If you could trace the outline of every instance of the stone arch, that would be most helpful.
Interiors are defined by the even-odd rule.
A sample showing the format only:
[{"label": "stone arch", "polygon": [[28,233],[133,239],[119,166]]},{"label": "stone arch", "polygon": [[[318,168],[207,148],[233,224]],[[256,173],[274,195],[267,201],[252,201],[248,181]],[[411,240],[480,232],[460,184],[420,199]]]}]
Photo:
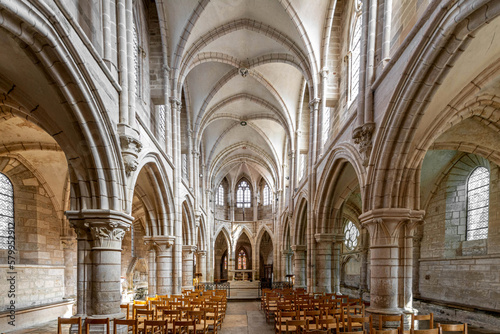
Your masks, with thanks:
[{"label": "stone arch", "polygon": [[[414,175],[412,171],[407,169],[407,161],[419,124],[426,113],[426,108],[429,104],[432,96],[445,79],[450,70],[470,43],[481,27],[500,15],[500,7],[487,4],[475,5],[473,0],[467,0],[459,4],[455,3],[450,7],[435,12],[429,20],[437,24],[427,24],[429,30],[424,32],[431,37],[414,50],[415,57],[410,56],[407,64],[401,69],[403,73],[407,73],[396,86],[394,93],[389,104],[389,108],[381,122],[380,131],[377,131],[373,147],[377,148],[370,156],[369,164],[375,166],[369,173],[368,182],[370,190],[365,193],[366,199],[366,209],[370,210],[386,207],[403,207],[418,209],[418,202],[411,196],[403,197],[409,193],[402,188],[407,183],[402,181],[406,173]],[[436,53],[437,48],[446,51]],[[374,180],[387,180],[378,183]],[[413,195],[413,188],[408,191]],[[400,48],[401,52],[407,48]]]},{"label": "stone arch", "polygon": [[194,245],[195,237],[195,223],[194,212],[192,204],[190,199],[186,196],[182,204],[182,235],[183,245]]},{"label": "stone arch", "polygon": [[294,230],[293,236],[292,234],[293,245],[307,245],[307,235],[306,237],[308,223],[307,218],[307,210],[308,206],[307,197],[303,194],[296,208],[294,216],[295,218],[293,232]]},{"label": "stone arch", "polygon": [[132,174],[129,179],[130,190],[128,196],[131,202],[136,188],[138,185],[139,176],[142,178],[142,187],[148,189],[147,193],[143,192],[141,196],[149,196],[148,202],[150,203],[148,210],[152,210],[154,219],[155,224],[150,226],[148,234],[150,236],[173,235],[173,226],[171,219],[174,210],[172,189],[165,173],[165,168],[157,154],[147,153],[140,159],[137,171]]},{"label": "stone arch", "polygon": [[0,90],[8,96],[1,104],[9,107],[8,112],[19,115],[40,126],[56,140],[66,155],[69,164],[71,185],[71,210],[104,209],[121,211],[125,190],[121,185],[125,185],[125,174],[122,162],[114,158],[120,156],[120,149],[114,138],[112,125],[104,115],[105,111],[104,104],[94,92],[98,90],[94,82],[82,79],[92,77],[87,69],[77,65],[85,62],[76,51],[63,48],[64,41],[69,34],[63,25],[51,25],[48,21],[56,15],[47,7],[42,11],[32,11],[29,5],[9,2],[4,5],[4,18],[0,26],[14,36],[29,54],[29,57],[36,57],[38,64],[28,66],[38,66],[52,82],[44,81],[43,86],[52,86],[56,95],[55,101],[65,101],[56,108],[46,108],[47,103],[30,102],[29,91],[23,91],[23,84],[4,82],[0,83]]},{"label": "stone arch", "polygon": [[[358,183],[363,198],[365,172],[362,166],[362,160],[357,151],[353,146],[346,144],[333,151],[328,157],[328,160],[324,170],[319,179],[321,180],[318,189],[316,197],[318,200],[315,205],[315,211],[318,212],[317,227],[317,233],[327,233],[334,225],[332,221],[335,218],[330,214],[333,208],[338,209],[342,202],[351,191],[353,186]],[[349,187],[338,193],[338,181],[347,176],[342,174],[348,164],[354,169],[355,178],[348,183]]]}]

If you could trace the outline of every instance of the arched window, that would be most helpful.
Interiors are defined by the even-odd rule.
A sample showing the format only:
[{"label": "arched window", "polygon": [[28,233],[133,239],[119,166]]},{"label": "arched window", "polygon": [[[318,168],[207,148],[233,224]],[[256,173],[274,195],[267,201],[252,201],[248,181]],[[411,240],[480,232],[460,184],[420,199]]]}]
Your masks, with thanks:
[{"label": "arched window", "polygon": [[488,169],[484,167],[476,167],[469,176],[467,183],[467,240],[471,240],[486,239],[488,234],[488,230],[489,192],[490,177]]},{"label": "arched window", "polygon": [[238,269],[242,270],[246,270],[247,268],[247,257],[246,253],[242,248],[239,252],[238,257]]},{"label": "arched window", "polygon": [[362,4],[360,0],[355,1],[352,19],[351,22],[351,30],[349,48],[350,52],[348,66],[349,75],[348,76],[349,81],[348,86],[348,106],[350,106],[357,96],[359,91],[359,79],[361,47],[362,18],[361,12],[362,14],[361,8]]},{"label": "arched window", "polygon": [[218,190],[217,195],[217,199],[216,204],[222,206],[224,205],[224,187],[220,184]]},{"label": "arched window", "polygon": [[263,205],[266,206],[271,204],[270,199],[270,189],[268,185],[267,184],[264,186],[263,193]]},{"label": "arched window", "polygon": [[14,228],[15,224],[14,219],[13,186],[8,177],[1,173],[0,174],[0,249],[8,249],[9,245],[14,246],[14,239],[15,233]]},{"label": "arched window", "polygon": [[250,188],[247,182],[242,180],[238,186],[236,196],[236,202],[237,208],[250,208],[251,206],[251,193]]},{"label": "arched window", "polygon": [[356,248],[358,244],[359,231],[355,224],[348,220],[345,224],[344,231],[345,239],[345,243],[346,247],[350,250],[352,250]]}]

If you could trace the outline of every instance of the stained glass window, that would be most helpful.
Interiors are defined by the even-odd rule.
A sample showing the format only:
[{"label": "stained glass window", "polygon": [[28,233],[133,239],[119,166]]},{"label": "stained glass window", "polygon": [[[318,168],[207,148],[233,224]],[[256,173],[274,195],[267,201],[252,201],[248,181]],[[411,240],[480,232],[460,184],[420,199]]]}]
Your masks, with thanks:
[{"label": "stained glass window", "polygon": [[9,235],[12,241],[14,236],[14,217],[13,188],[12,184],[8,178],[4,174],[0,173],[0,249],[8,249],[9,243]]},{"label": "stained glass window", "polygon": [[133,42],[134,60],[135,82],[135,95],[140,98],[140,71],[139,54],[140,50],[138,32],[136,24],[134,24],[133,27]]},{"label": "stained glass window", "polygon": [[245,251],[242,249],[241,249],[238,256],[238,269],[242,270],[246,270],[247,269],[247,265],[246,260],[247,262],[247,257]]},{"label": "stained glass window", "polygon": [[263,193],[263,205],[265,205],[266,206],[271,204],[270,201],[270,189],[268,185],[267,184],[264,186]]},{"label": "stained glass window", "polygon": [[344,226],[345,243],[346,247],[350,250],[352,250],[356,248],[358,244],[359,231],[355,224],[350,221],[346,221],[345,228]]},{"label": "stained glass window", "polygon": [[305,153],[301,153],[299,157],[299,165],[300,175],[299,179],[302,179],[305,175],[307,167],[307,154]]},{"label": "stained glass window", "polygon": [[165,105],[160,105],[158,109],[158,128],[159,140],[161,144],[165,144],[166,138],[166,110]]},{"label": "stained glass window", "polygon": [[181,154],[181,156],[182,162],[181,160],[182,166],[182,176],[184,179],[188,179],[188,159],[187,154]]},{"label": "stained glass window", "polygon": [[245,181],[241,181],[237,189],[236,200],[237,209],[238,208],[250,208],[251,204],[251,193],[250,188],[247,182]]},{"label": "stained glass window", "polygon": [[224,205],[224,189],[222,185],[220,185],[218,189],[217,198],[216,204],[222,206]]},{"label": "stained glass window", "polygon": [[471,240],[486,239],[488,234],[489,189],[489,172],[487,168],[483,167],[476,167],[470,175],[467,184],[467,240]]},{"label": "stained glass window", "polygon": [[326,107],[324,109],[323,117],[322,132],[323,130],[322,137],[322,144],[325,145],[327,141],[330,129],[330,112],[331,112],[330,108]]},{"label": "stained glass window", "polygon": [[350,43],[349,72],[349,79],[350,81],[348,99],[349,103],[347,104],[350,105],[358,95],[359,87],[360,53],[362,25],[361,7],[361,3],[359,0],[357,6],[356,4],[357,9],[354,14],[352,19],[353,21],[351,39]]},{"label": "stained glass window", "polygon": [[227,256],[224,256],[224,270],[227,270]]}]

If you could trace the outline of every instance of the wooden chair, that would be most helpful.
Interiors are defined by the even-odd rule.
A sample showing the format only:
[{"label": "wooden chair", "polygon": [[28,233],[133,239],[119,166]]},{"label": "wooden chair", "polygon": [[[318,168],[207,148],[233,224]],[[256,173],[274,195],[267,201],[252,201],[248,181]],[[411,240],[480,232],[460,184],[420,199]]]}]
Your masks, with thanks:
[{"label": "wooden chair", "polygon": [[135,319],[137,317],[136,312],[139,310],[149,310],[149,305],[145,304],[133,304],[132,307],[132,319]]},{"label": "wooden chair", "polygon": [[126,313],[126,319],[130,319],[130,313],[129,315],[130,309],[130,308],[129,304],[120,304],[120,312],[123,309],[125,309]]},{"label": "wooden chair", "polygon": [[114,319],[113,329],[113,333],[117,333],[117,326],[127,326],[127,333],[129,333],[130,329],[131,326],[132,328],[132,334],[138,334],[138,320],[130,319],[125,320],[123,319]]},{"label": "wooden chair", "polygon": [[417,322],[424,321],[429,321],[429,328],[432,329],[434,328],[434,324],[433,313],[429,313],[431,314],[423,315],[416,315],[412,314],[411,317],[411,328],[409,329],[415,329],[415,321],[419,321]]},{"label": "wooden chair", "polygon": [[192,310],[187,312],[187,319],[190,320],[194,320],[196,324],[194,331],[195,334],[200,331],[204,333],[205,334],[207,333],[206,312],[202,310],[198,311],[194,311]]},{"label": "wooden chair", "polygon": [[[94,318],[86,318],[85,321],[85,330],[86,334],[89,334],[90,332],[90,327],[95,325],[100,326],[104,326],[106,329],[106,334],[110,334],[110,322],[109,318],[102,319]],[[100,333],[104,333],[104,330],[103,332]]]},{"label": "wooden chair", "polygon": [[71,318],[64,318],[58,317],[58,329],[57,334],[62,334],[62,325],[68,325],[72,326],[73,325],[77,325],[77,328],[78,334],[82,334],[82,321],[81,317]]},{"label": "wooden chair", "polygon": [[436,328],[432,329],[421,329],[423,330],[410,329],[410,334],[441,334],[441,332],[439,328]]},{"label": "wooden chair", "polygon": [[460,333],[467,334],[467,323],[461,324],[442,324],[438,323],[437,326],[437,327],[441,329],[441,332],[456,332]]},{"label": "wooden chair", "polygon": [[397,329],[382,329],[374,330],[374,333],[377,334],[400,334],[400,332],[399,328]]},{"label": "wooden chair", "polygon": [[[312,330],[306,330],[301,333],[310,334],[327,334],[331,333],[327,330],[314,329]],[[358,334],[361,332],[356,332],[353,334]]]},{"label": "wooden chair", "polygon": [[368,316],[348,316],[347,319],[347,330],[349,331],[353,331],[353,329],[361,328],[361,329],[370,333],[373,331],[373,322],[372,315]]},{"label": "wooden chair", "polygon": [[[191,328],[195,328],[196,327],[196,323],[193,319],[192,321],[188,320],[185,320],[181,321],[174,321],[173,324],[173,329],[172,334],[178,334],[185,333],[189,333],[189,329]],[[184,332],[183,330],[184,328]]]},{"label": "wooden chair", "polygon": [[280,334],[281,332],[286,330],[286,321],[291,320],[296,320],[298,317],[298,311],[278,311],[277,313],[278,317],[277,321],[275,323],[275,333]]},{"label": "wooden chair", "polygon": [[398,331],[402,331],[404,324],[404,318],[403,314],[399,315],[379,315],[379,330],[384,329],[385,327],[385,323],[388,322],[398,322]]},{"label": "wooden chair", "polygon": [[206,322],[207,330],[213,331],[214,334],[217,334],[219,328],[222,324],[219,316],[217,307],[211,307],[207,305],[201,310],[205,311],[206,315]]},{"label": "wooden chair", "polygon": [[317,320],[317,327],[320,329],[327,330],[331,332],[332,333],[337,333],[339,329],[339,324],[337,318],[327,318],[321,319],[321,318]]},{"label": "wooden chair", "polygon": [[287,320],[285,329],[286,327],[285,333],[297,333],[297,334],[301,333],[301,330],[306,329],[307,331],[308,327],[308,321],[306,320]]},{"label": "wooden chair", "polygon": [[145,320],[144,323],[144,329],[143,333],[146,334],[167,334],[167,321],[161,320]]},{"label": "wooden chair", "polygon": [[136,310],[136,315],[135,319],[136,319],[141,323],[146,320],[157,320],[153,317],[155,316],[154,312],[156,311],[152,310]]}]

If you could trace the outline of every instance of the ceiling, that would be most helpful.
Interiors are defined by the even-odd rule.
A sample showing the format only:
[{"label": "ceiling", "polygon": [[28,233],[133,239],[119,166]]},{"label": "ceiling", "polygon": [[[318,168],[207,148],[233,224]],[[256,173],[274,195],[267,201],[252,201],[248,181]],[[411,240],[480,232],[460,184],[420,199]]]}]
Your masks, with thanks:
[{"label": "ceiling", "polygon": [[329,1],[228,0],[198,1],[175,0],[163,3],[169,40],[168,45],[171,68],[180,79],[176,87],[177,91],[182,91],[187,107],[195,147],[200,149],[211,187],[216,187],[225,176],[234,185],[243,175],[257,183],[262,176],[274,190],[278,190],[283,179],[289,173],[281,167],[288,162],[288,150],[294,150],[294,134],[298,127],[297,120],[302,104],[299,98],[304,88],[311,86],[311,73],[316,73],[320,59],[322,38]]}]

